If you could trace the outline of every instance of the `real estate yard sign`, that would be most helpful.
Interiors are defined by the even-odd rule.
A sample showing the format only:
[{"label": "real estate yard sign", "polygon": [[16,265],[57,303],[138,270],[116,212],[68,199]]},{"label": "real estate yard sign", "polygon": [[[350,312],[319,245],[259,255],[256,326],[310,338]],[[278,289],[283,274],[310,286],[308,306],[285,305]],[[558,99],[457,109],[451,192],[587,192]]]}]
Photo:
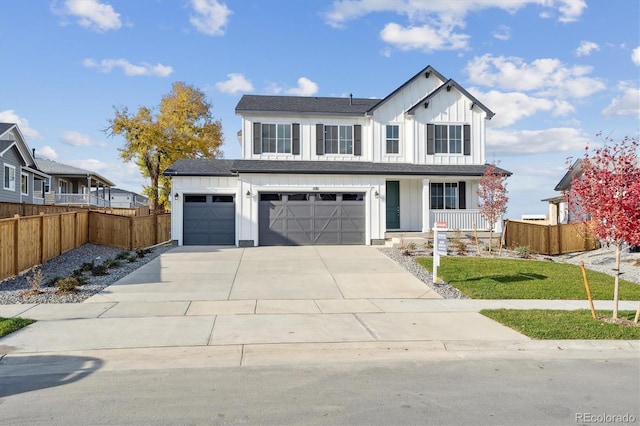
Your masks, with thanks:
[{"label": "real estate yard sign", "polygon": [[433,277],[434,283],[438,281],[437,269],[440,264],[440,256],[446,256],[448,247],[446,233],[448,226],[447,222],[436,222],[434,229],[433,227],[434,234],[434,238],[435,246],[433,258]]}]

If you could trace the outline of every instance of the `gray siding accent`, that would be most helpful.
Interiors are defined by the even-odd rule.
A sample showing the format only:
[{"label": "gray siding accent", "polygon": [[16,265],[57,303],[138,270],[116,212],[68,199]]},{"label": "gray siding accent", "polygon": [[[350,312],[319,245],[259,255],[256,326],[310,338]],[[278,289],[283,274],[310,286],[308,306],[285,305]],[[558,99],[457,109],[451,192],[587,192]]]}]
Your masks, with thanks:
[{"label": "gray siding accent", "polygon": [[463,126],[463,154],[466,155],[471,155],[471,126],[467,124]]},{"label": "gray siding accent", "polygon": [[[15,147],[7,151],[0,159],[0,201],[20,203],[21,199],[20,189],[21,169],[21,164],[20,157]],[[5,164],[10,165],[15,167],[15,187],[13,191],[4,189],[5,170],[4,166]]]},{"label": "gray siding accent", "polygon": [[253,125],[253,153],[256,154],[261,154],[261,123],[259,122],[254,122]]},{"label": "gray siding accent", "polygon": [[322,124],[316,124],[316,155],[324,155],[324,125]]}]

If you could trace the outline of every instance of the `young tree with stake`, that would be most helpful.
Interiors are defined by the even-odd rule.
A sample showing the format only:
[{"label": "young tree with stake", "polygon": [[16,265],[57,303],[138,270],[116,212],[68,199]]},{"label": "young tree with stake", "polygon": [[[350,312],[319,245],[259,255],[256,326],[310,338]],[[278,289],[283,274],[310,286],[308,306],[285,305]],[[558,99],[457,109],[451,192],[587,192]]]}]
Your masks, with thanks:
[{"label": "young tree with stake", "polygon": [[498,170],[494,164],[488,164],[484,173],[480,180],[477,192],[479,199],[479,205],[480,213],[487,221],[489,225],[489,234],[490,238],[489,247],[489,251],[491,254],[492,246],[492,240],[493,230],[496,224],[506,212],[508,200],[506,184],[506,180],[507,176],[502,172]]},{"label": "young tree with stake", "polygon": [[613,319],[618,318],[620,255],[623,244],[627,243],[631,247],[640,246],[640,170],[638,160],[638,140],[626,136],[618,142],[609,137],[604,138],[605,146],[591,150],[587,146],[580,164],[583,173],[575,177],[567,194],[570,209],[577,220],[586,222],[594,234],[604,243],[616,246],[616,262],[613,301],[614,299]]}]

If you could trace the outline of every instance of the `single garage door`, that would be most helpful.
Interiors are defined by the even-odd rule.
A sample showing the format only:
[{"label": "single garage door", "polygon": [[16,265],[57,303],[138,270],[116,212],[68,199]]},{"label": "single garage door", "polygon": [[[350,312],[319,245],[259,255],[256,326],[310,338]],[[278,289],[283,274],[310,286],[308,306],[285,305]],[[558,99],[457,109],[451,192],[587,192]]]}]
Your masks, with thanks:
[{"label": "single garage door", "polygon": [[259,207],[259,245],[316,245],[365,244],[365,210],[364,193],[261,193]]},{"label": "single garage door", "polygon": [[235,245],[235,208],[234,197],[231,195],[194,195],[184,195],[183,245]]}]

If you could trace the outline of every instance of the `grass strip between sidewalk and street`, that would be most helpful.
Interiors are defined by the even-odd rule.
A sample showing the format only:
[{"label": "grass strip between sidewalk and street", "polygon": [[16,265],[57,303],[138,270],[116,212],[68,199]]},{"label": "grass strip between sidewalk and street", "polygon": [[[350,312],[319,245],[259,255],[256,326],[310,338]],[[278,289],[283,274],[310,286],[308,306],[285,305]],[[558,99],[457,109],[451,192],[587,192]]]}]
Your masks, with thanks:
[{"label": "grass strip between sidewalk and street", "polygon": [[20,318],[21,317],[8,318],[4,318],[0,317],[0,337],[2,337],[35,322],[35,320]]},{"label": "grass strip between sidewalk and street", "polygon": [[[519,310],[497,309],[495,310],[482,310],[480,313],[533,339],[554,340],[574,339],[581,340],[635,340],[640,339],[640,327],[636,326],[615,324],[593,319],[589,310]],[[633,321],[635,315],[635,311],[620,311],[618,317]],[[611,316],[611,311],[596,311],[598,318]]]},{"label": "grass strip between sidewalk and street", "polygon": [[[468,297],[475,299],[544,299],[587,300],[586,292],[580,266],[550,261],[515,259],[468,257],[442,257],[438,272],[439,278],[461,291]],[[593,299],[598,300],[613,300],[614,278],[609,275],[587,269],[587,276]],[[620,279],[620,300],[640,300],[640,285],[632,282]],[[432,272],[433,257],[416,259],[419,265]]]}]

